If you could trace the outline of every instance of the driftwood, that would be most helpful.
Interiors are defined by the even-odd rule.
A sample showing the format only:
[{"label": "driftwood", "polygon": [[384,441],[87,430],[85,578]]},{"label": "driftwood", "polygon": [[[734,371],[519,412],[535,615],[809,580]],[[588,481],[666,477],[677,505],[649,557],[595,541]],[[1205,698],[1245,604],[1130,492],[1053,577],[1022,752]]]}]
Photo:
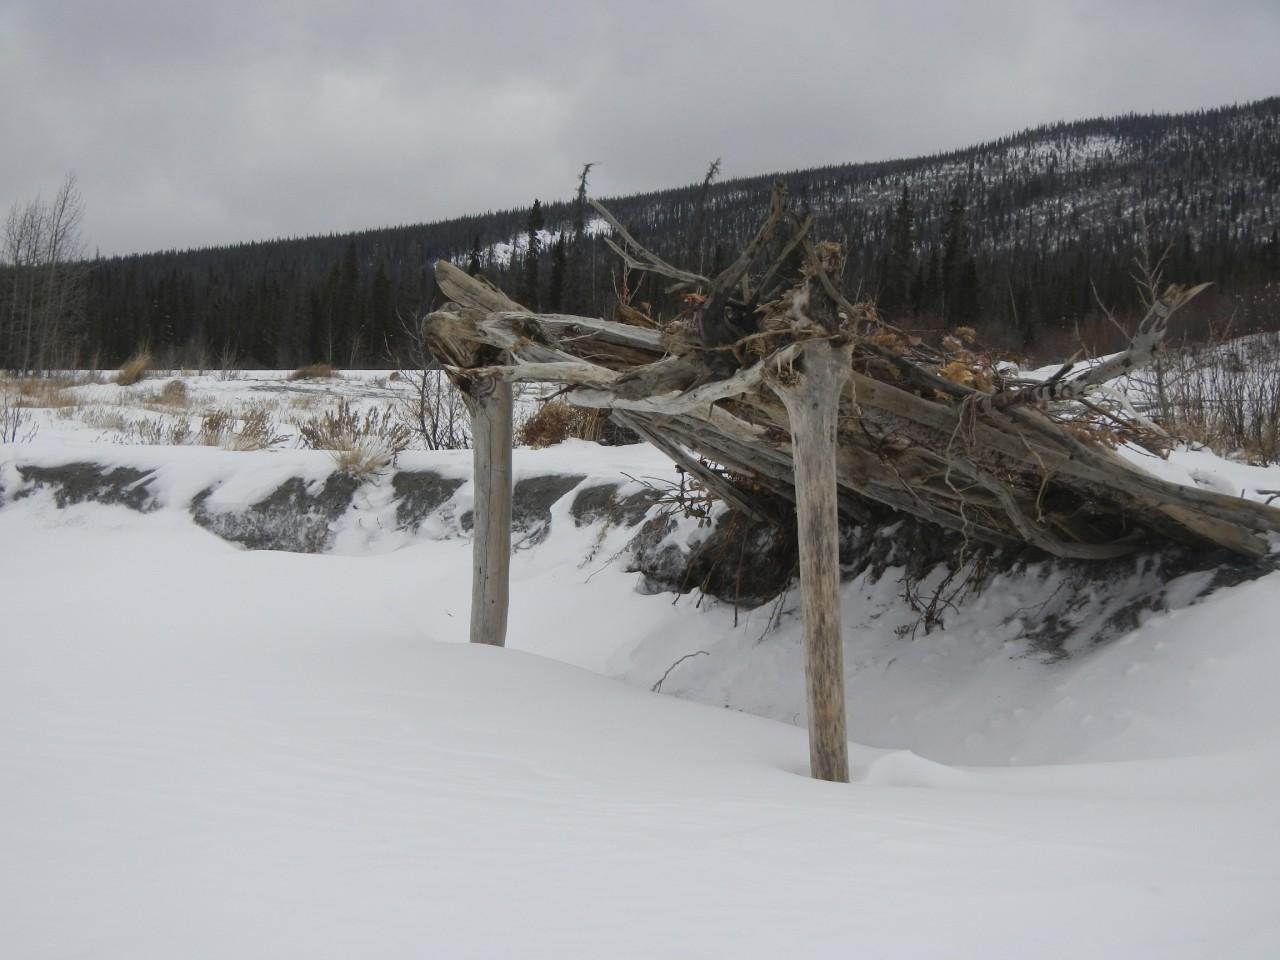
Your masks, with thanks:
[{"label": "driftwood", "polygon": [[[1061,377],[1049,387],[980,390],[955,377],[945,356],[922,359],[905,338],[874,322],[871,311],[829,303],[852,341],[850,389],[841,397],[838,436],[838,488],[841,513],[856,519],[879,504],[998,545],[1030,544],[1054,556],[1100,558],[1131,552],[1152,540],[1210,543],[1254,559],[1269,552],[1268,535],[1280,531],[1280,511],[1252,502],[1164,481],[1119,458],[1105,442],[1075,421],[1059,422],[1054,407],[1076,401],[1085,390],[1077,378]],[[667,333],[595,318],[547,317],[495,304],[496,289],[442,261],[436,279],[452,303],[428,317],[428,339],[469,396],[477,380],[554,382],[572,388],[567,398],[576,404],[626,413],[628,423],[684,449],[687,460],[702,457],[782,499],[794,501],[794,457],[785,407],[767,386],[768,372],[794,364],[805,341],[818,335],[793,312],[795,291],[769,307],[773,319],[726,349],[707,350],[691,338],[689,319]],[[1132,369],[1153,353],[1149,344],[1106,365],[1104,374]],[[741,355],[731,373],[715,374],[702,360]],[[1189,297],[1174,289],[1162,301],[1166,318]],[[730,500],[749,501],[752,495],[742,490]],[[1101,383],[1099,375],[1085,372],[1089,385]]]},{"label": "driftwood", "polygon": [[[1106,560],[1167,540],[1224,549],[1253,560],[1270,553],[1272,535],[1280,531],[1280,509],[1164,481],[1117,456],[1108,429],[1135,421],[1122,407],[1092,421],[1078,414],[1109,381],[1150,361],[1158,353],[1170,318],[1203,288],[1170,288],[1154,300],[1127,352],[1081,371],[1067,364],[1044,384],[1006,381],[995,364],[951,337],[937,351],[881,322],[872,305],[850,303],[839,291],[841,248],[807,238],[811,221],[788,214],[779,188],[763,226],[729,268],[711,279],[679,269],[647,250],[602,208],[598,208],[615,230],[614,247],[631,267],[664,276],[686,291],[690,312],[662,326],[527,312],[488,284],[443,261],[436,265],[437,284],[451,302],[426,318],[426,341],[473,404],[487,394],[482,385],[534,381],[560,384],[575,405],[604,409],[669,454],[729,504],[760,517],[772,515],[780,502],[796,504],[799,523],[810,695],[814,774],[844,779],[837,743],[844,743],[835,558],[835,515],[862,521],[891,509],[961,533],[967,542],[1033,548],[1058,557]],[[806,254],[803,277],[784,277],[779,264],[797,248]],[[769,249],[780,251],[770,262],[760,262]]]}]

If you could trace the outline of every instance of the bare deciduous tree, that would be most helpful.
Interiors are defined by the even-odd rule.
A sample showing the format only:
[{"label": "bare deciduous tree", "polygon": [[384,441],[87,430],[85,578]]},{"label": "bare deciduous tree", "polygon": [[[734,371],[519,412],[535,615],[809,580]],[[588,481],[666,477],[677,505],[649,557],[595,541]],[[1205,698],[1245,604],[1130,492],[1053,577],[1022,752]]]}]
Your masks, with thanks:
[{"label": "bare deciduous tree", "polygon": [[0,366],[30,372],[41,372],[76,365],[77,338],[84,315],[85,276],[87,268],[80,233],[84,209],[74,172],[66,176],[53,201],[47,202],[38,197],[27,204],[11,208],[4,226],[3,248],[0,255]]},{"label": "bare deciduous tree", "polygon": [[429,450],[464,449],[471,445],[469,417],[462,395],[440,369],[423,337],[421,317],[416,316],[408,321],[402,321],[404,339],[408,344],[409,366],[399,371],[410,387],[409,395],[399,402],[399,413],[403,422],[407,423],[423,446]]}]

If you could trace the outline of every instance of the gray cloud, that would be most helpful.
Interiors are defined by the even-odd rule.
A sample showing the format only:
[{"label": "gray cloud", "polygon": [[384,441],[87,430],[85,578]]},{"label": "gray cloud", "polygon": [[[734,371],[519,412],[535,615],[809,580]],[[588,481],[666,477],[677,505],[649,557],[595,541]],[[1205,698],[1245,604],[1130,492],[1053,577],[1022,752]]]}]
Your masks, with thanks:
[{"label": "gray cloud", "polygon": [[563,3],[558,7],[509,2],[219,3],[12,0],[0,10],[0,144],[0,209],[55,190],[65,171],[76,169],[86,204],[85,240],[106,253],[222,243],[435,219],[569,195],[580,162],[598,160],[592,190],[604,194],[661,188],[697,180],[712,157],[721,156],[727,176],[911,155],[958,147],[1043,122],[1117,112],[1192,109],[1280,94],[1280,5],[1273,0],[1202,2],[833,2]]}]

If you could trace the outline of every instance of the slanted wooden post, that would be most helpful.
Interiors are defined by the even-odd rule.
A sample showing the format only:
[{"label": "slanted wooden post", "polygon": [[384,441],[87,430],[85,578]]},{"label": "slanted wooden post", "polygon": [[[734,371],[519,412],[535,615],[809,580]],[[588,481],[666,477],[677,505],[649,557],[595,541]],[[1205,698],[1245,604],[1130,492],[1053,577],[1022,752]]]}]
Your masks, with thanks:
[{"label": "slanted wooden post", "polygon": [[474,489],[473,522],[473,575],[470,629],[470,642],[505,646],[509,601],[509,574],[511,539],[512,501],[513,391],[511,383],[490,379],[473,380],[468,396],[472,422]]},{"label": "slanted wooden post", "polygon": [[852,344],[837,340],[810,340],[804,344],[795,366],[781,370],[769,383],[786,407],[792,439],[797,507],[799,559],[811,773],[817,779],[848,783],[849,772],[839,589],[839,529],[837,503],[836,437],[839,400],[850,374]]}]

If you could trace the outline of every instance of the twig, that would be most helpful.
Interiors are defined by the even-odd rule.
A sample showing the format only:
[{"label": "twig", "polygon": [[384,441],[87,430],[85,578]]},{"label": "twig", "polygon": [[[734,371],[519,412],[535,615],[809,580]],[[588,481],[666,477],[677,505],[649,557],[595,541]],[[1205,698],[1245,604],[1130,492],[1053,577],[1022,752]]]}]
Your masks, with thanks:
[{"label": "twig", "polygon": [[709,655],[708,651],[703,650],[699,650],[692,653],[682,656],[669,666],[660,679],[651,687],[651,691],[655,693],[660,693],[663,684],[672,671],[681,663],[699,655]]}]

